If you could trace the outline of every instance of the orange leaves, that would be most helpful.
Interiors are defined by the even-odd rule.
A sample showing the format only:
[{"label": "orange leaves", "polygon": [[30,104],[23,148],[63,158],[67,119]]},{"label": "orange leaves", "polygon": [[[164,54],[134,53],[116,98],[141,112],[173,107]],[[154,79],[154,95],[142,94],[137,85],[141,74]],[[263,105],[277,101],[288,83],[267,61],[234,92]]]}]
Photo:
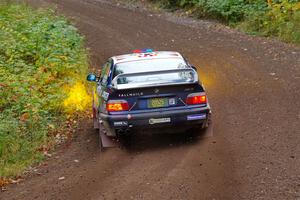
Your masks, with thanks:
[{"label": "orange leaves", "polygon": [[19,178],[14,179],[2,178],[0,176],[0,183],[1,191],[5,191],[6,190],[5,186],[7,186],[9,184],[16,184],[20,183],[23,179],[19,177]]},{"label": "orange leaves", "polygon": [[7,185],[12,181],[8,180],[10,179],[0,178],[0,187],[3,187]]},{"label": "orange leaves", "polygon": [[48,84],[54,81],[55,81],[55,77],[51,75],[49,76],[44,80],[45,84]]},{"label": "orange leaves", "polygon": [[20,121],[24,122],[28,121],[29,117],[30,117],[29,113],[23,113],[20,117]]},{"label": "orange leaves", "polygon": [[300,2],[295,5],[295,10],[300,10]]},{"label": "orange leaves", "polygon": [[269,8],[270,6],[271,8],[273,1],[271,0],[267,0]]}]

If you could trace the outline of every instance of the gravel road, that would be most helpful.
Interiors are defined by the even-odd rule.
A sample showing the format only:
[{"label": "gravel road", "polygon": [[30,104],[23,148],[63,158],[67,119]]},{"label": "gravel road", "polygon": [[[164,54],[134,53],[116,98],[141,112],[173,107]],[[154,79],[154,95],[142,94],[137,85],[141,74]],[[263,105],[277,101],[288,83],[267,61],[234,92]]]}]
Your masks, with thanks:
[{"label": "gravel road", "polygon": [[87,45],[90,49],[92,66],[96,68],[110,56],[130,52],[134,49],[150,47],[156,50],[175,50],[184,54],[197,68],[208,92],[213,112],[214,137],[202,140],[181,135],[135,135],[130,148],[112,148],[101,154],[97,147],[97,134],[92,128],[92,119],[83,120],[80,124],[74,141],[59,148],[36,172],[21,183],[9,186],[7,191],[0,193],[0,200],[62,199],[60,200],[99,199],[125,199],[223,200],[263,199],[272,200],[300,200],[300,48],[292,45],[288,45],[275,40],[248,36],[213,22],[197,21],[150,9],[144,9],[139,6],[125,7],[121,4],[96,0],[33,0],[30,2],[37,6],[51,4],[57,6],[59,13],[68,16],[86,37]]}]

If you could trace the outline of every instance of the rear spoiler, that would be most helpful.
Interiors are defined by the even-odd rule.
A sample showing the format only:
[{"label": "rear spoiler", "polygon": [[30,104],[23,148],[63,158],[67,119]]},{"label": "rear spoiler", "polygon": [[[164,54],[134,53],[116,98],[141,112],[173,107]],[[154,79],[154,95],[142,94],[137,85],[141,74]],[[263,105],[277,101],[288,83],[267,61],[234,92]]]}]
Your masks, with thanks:
[{"label": "rear spoiler", "polygon": [[[186,68],[182,69],[166,70],[162,71],[148,72],[133,73],[121,74],[117,75],[112,81],[112,87],[117,90],[130,89],[141,88],[152,87],[170,85],[174,85],[191,84],[198,83],[198,80],[199,81],[197,72],[194,69],[190,68]],[[159,75],[163,75],[161,74],[169,75],[173,74],[177,74],[177,76],[181,78],[181,80],[177,79],[171,80],[164,79],[166,80],[155,80],[155,76]],[[148,80],[147,80],[140,82],[139,81],[124,82],[124,80],[126,81],[126,78],[138,77],[142,77],[144,76],[148,76]],[[123,78],[123,83],[121,83]],[[153,77],[151,80],[151,76]]]}]

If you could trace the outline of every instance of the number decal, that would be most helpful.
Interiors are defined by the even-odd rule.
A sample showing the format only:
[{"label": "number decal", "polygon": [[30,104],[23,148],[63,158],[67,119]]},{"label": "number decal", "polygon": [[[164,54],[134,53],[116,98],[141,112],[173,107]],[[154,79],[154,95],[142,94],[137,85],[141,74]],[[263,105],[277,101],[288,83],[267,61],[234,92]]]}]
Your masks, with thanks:
[{"label": "number decal", "polygon": [[142,53],[137,56],[141,58],[142,57],[150,57],[157,56],[157,54],[153,52],[151,53]]}]

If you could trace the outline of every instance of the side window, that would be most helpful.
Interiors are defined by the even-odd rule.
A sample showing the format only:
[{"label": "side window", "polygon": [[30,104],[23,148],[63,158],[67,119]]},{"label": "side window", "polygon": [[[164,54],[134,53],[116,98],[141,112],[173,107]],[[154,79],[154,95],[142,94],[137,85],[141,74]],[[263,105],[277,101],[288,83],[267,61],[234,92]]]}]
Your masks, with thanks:
[{"label": "side window", "polygon": [[107,62],[103,65],[102,69],[101,78],[100,76],[101,84],[102,86],[106,86],[107,84],[110,71],[111,63],[109,60],[108,62]]}]

